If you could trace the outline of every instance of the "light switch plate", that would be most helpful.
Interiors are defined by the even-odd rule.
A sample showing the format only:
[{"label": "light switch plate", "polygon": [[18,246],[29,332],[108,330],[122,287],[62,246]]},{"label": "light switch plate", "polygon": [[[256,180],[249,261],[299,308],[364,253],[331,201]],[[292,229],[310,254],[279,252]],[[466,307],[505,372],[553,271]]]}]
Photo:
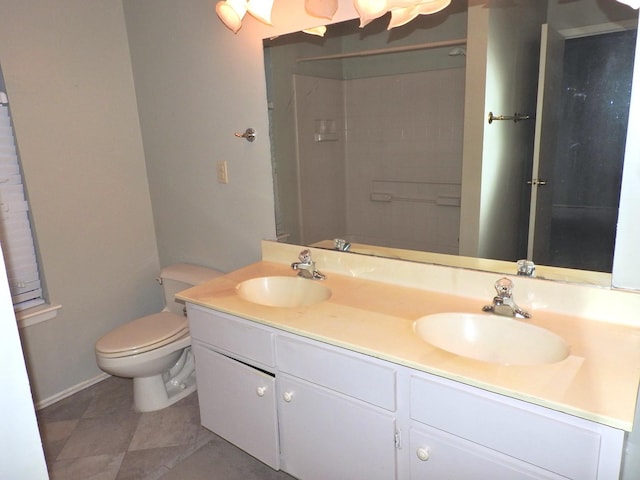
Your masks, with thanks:
[{"label": "light switch plate", "polygon": [[217,164],[217,179],[218,183],[224,184],[228,184],[228,179],[227,162],[225,161],[218,161]]}]

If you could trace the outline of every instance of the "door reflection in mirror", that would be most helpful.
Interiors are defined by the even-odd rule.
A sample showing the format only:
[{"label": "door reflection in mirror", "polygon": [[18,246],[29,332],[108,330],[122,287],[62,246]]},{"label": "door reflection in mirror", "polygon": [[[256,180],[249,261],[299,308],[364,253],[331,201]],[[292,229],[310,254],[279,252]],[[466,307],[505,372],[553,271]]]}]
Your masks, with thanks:
[{"label": "door reflection in mirror", "polygon": [[[630,102],[636,34],[636,30],[598,34],[565,40],[561,71],[560,111],[556,130],[551,132],[554,137],[555,153],[540,158],[540,171],[533,175],[538,201],[533,242],[533,258],[536,263],[595,271],[611,272]],[[541,141],[551,142],[543,133]]]}]

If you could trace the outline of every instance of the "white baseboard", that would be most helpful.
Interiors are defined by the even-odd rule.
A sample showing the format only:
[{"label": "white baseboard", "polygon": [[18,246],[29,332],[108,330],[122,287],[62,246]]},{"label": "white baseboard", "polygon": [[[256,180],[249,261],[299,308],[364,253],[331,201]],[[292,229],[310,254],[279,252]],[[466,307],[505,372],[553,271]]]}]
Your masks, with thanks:
[{"label": "white baseboard", "polygon": [[40,410],[80,391],[104,380],[111,376],[106,373],[102,373],[97,376],[75,385],[61,392],[35,403],[36,410]]}]

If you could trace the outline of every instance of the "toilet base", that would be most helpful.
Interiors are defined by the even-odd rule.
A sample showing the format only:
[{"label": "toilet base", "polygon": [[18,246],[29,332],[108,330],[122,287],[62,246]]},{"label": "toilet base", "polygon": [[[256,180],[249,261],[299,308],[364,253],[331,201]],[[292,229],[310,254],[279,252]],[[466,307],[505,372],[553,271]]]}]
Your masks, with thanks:
[{"label": "toilet base", "polygon": [[196,391],[195,365],[191,349],[187,348],[172,368],[167,372],[147,377],[133,377],[133,384],[134,408],[140,412],[150,412],[165,408],[175,403]]}]

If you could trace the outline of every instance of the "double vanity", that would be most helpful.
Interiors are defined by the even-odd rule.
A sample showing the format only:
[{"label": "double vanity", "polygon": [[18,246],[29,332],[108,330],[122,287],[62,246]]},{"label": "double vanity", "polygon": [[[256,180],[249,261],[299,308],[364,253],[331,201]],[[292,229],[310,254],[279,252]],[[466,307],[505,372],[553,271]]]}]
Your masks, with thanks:
[{"label": "double vanity", "polygon": [[316,249],[310,251],[325,280],[301,279],[291,267],[302,247],[263,241],[263,260],[178,294],[187,305],[195,357],[202,424],[265,463],[301,479],[480,479],[618,479],[627,432],[632,431],[640,373],[640,327],[632,316],[640,307],[640,295],[511,276],[517,303],[533,315],[529,320],[508,318],[481,311],[494,297],[495,274]]}]

